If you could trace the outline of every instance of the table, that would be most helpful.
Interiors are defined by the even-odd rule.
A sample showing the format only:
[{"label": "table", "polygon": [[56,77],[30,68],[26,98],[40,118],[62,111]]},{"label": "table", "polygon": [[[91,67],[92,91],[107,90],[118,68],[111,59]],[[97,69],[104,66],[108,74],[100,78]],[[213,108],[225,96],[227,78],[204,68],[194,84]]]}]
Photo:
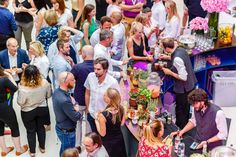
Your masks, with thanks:
[{"label": "table", "polygon": [[[128,157],[135,157],[137,154],[138,147],[138,143],[141,137],[141,128],[137,125],[132,124],[131,120],[127,120],[125,124],[126,125],[122,127],[122,130],[124,137],[126,148],[127,153]],[[202,150],[192,150],[190,149],[190,145],[195,141],[193,137],[194,137],[194,131],[195,133],[194,129],[192,132],[188,133],[183,136],[183,141],[185,144],[185,155],[188,157],[191,155],[189,154],[198,153],[202,153]],[[164,133],[163,138],[164,138],[170,134],[170,133],[178,130],[178,127],[173,123],[171,124],[164,124]],[[172,157],[177,157],[173,150],[172,152]]]}]

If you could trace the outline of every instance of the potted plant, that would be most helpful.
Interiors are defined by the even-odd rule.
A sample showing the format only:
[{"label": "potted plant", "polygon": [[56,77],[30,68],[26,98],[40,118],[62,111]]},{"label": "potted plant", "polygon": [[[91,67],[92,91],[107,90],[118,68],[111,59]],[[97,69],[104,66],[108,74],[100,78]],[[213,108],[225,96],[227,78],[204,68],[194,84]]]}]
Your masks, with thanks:
[{"label": "potted plant", "polygon": [[132,88],[129,93],[130,98],[129,99],[129,105],[135,109],[137,109],[137,106],[136,99],[139,95],[139,89],[137,88]]},{"label": "potted plant", "polygon": [[139,87],[147,87],[147,83],[148,73],[149,72],[141,70],[139,73],[139,79],[138,77],[139,83]]},{"label": "potted plant", "polygon": [[151,98],[151,91],[149,89],[145,88],[139,88],[139,96],[137,98],[137,102],[136,100],[137,104],[143,105],[142,106],[142,108],[145,109],[147,108],[147,104],[150,102]]},{"label": "potted plant", "polygon": [[146,124],[148,121],[148,111],[146,110],[139,110],[138,113],[139,117],[138,121],[138,125],[141,127],[143,127],[143,124]]},{"label": "potted plant", "polygon": [[149,106],[148,104],[147,110],[148,110],[150,114],[150,118],[151,120],[155,119],[155,114],[157,109],[155,108],[157,107],[155,103],[149,103]]}]

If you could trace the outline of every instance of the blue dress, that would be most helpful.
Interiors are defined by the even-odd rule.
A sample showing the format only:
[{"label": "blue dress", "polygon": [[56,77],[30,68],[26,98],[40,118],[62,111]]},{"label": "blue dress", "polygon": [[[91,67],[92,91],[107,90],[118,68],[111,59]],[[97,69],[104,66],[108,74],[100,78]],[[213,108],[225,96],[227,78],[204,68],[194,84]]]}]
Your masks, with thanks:
[{"label": "blue dress", "polygon": [[36,40],[40,41],[43,44],[46,55],[47,55],[49,47],[58,37],[57,32],[58,34],[58,30],[59,30],[61,25],[57,25],[53,26],[45,27],[41,28],[41,29],[37,37],[36,36]]}]

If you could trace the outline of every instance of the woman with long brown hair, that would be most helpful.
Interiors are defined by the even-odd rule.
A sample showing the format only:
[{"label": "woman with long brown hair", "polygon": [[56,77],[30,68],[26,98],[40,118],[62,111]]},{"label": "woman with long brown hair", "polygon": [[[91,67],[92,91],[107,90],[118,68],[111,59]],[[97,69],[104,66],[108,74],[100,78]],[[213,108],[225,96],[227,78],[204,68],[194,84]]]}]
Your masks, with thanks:
[{"label": "woman with long brown hair", "polygon": [[15,112],[11,105],[8,103],[12,100],[10,100],[12,94],[18,90],[16,83],[11,75],[12,74],[7,73],[0,65],[0,140],[1,156],[5,156],[9,153],[14,150],[14,147],[7,147],[5,142],[4,133],[4,129],[5,123],[10,127],[12,134],[11,133],[13,143],[16,148],[16,155],[18,156],[22,154],[28,150],[28,146],[26,145],[25,144],[22,148],[21,145],[20,140],[20,136],[18,124]]},{"label": "woman with long brown hair", "polygon": [[70,10],[66,8],[65,1],[66,0],[51,0],[52,6],[53,4],[53,9],[56,11],[59,18],[58,24],[64,26],[64,25],[67,26],[74,28],[73,16]]},{"label": "woman with long brown hair", "polygon": [[98,133],[102,136],[102,140],[103,144],[107,151],[110,157],[126,157],[126,151],[123,137],[120,126],[124,124],[125,120],[123,107],[120,105],[121,101],[121,97],[120,94],[117,89],[112,88],[108,88],[105,94],[104,95],[104,100],[107,104],[106,110],[96,115],[95,114],[96,118],[95,121]]},{"label": "woman with long brown hair", "polygon": [[157,156],[160,157],[171,157],[171,147],[167,145],[164,144],[161,139],[164,133],[164,126],[160,120],[153,120],[152,122],[145,126],[143,131],[143,136],[139,142],[139,149],[138,147],[139,155],[141,157]]},{"label": "woman with long brown hair", "polygon": [[81,27],[82,27],[82,31],[84,34],[84,38],[82,42],[82,46],[86,45],[90,45],[90,44],[89,40],[94,31],[98,28],[97,27],[95,20],[95,16],[96,12],[95,6],[91,4],[86,4],[88,5],[85,5],[82,16]]},{"label": "woman with long brown hair", "polygon": [[39,149],[41,153],[45,153],[45,139],[46,139],[44,123],[45,125],[45,119],[49,119],[46,117],[49,116],[46,100],[48,98],[51,96],[51,87],[49,83],[44,79],[43,78],[39,71],[37,67],[33,65],[29,65],[24,69],[21,81],[19,87],[17,102],[21,107],[21,116],[25,127],[27,131],[27,138],[29,145],[30,151],[30,155],[31,157],[35,157],[36,138],[36,134],[37,134],[39,143]]}]

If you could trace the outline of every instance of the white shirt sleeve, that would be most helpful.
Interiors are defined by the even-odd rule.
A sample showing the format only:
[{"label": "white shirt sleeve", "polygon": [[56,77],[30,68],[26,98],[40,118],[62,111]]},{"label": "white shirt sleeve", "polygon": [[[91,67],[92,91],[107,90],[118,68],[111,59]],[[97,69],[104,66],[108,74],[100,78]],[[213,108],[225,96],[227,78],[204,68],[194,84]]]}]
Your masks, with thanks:
[{"label": "white shirt sleeve", "polygon": [[89,81],[91,73],[90,73],[86,79],[84,85],[85,88],[89,90],[90,90],[90,85]]},{"label": "white shirt sleeve", "polygon": [[220,111],[217,111],[216,116],[215,123],[216,121],[217,128],[219,131],[217,135],[218,138],[222,140],[225,140],[227,136],[228,133],[227,128],[227,124],[225,115],[223,111],[222,110],[218,110]]},{"label": "white shirt sleeve", "polygon": [[171,30],[172,30],[169,34],[170,37],[176,38],[179,34],[180,24],[180,20],[176,17],[171,17],[175,19],[171,20],[170,24],[171,22],[170,26],[171,24]]},{"label": "white shirt sleeve", "polygon": [[192,116],[189,120],[196,128],[196,120],[195,115],[193,110],[192,115]]},{"label": "white shirt sleeve", "polygon": [[177,69],[178,75],[183,81],[186,81],[187,80],[187,76],[188,74],[186,70],[186,68],[183,61],[180,57],[175,57],[174,61],[173,62],[173,66]]}]

